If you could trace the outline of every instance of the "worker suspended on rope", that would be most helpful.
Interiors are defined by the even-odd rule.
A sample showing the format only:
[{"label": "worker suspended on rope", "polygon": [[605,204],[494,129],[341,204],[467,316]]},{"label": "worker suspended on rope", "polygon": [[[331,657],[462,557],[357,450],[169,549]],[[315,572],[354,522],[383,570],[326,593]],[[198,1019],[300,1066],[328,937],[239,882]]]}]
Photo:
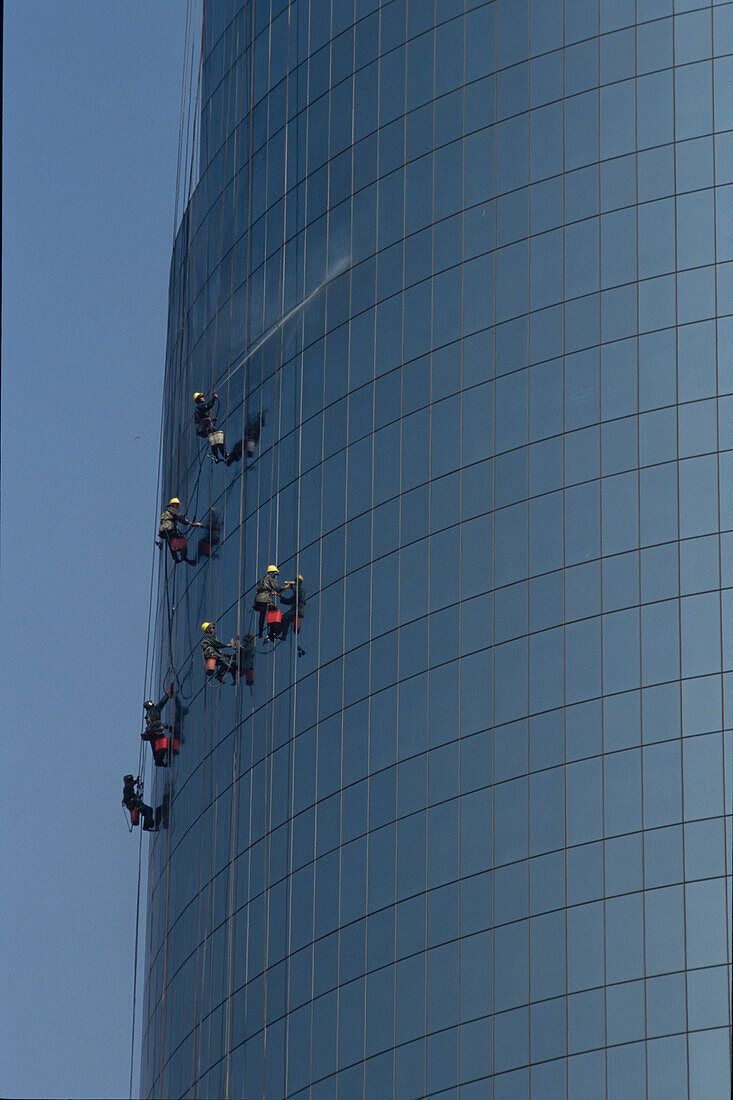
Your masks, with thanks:
[{"label": "worker suspended on rope", "polygon": [[292,594],[288,595],[283,594],[280,598],[281,604],[290,605],[288,610],[284,613],[281,624],[281,638],[286,638],[291,625],[296,634],[299,633],[306,606],[306,593],[302,575],[298,574],[297,579],[287,583],[285,587],[293,589]]},{"label": "worker suspended on rope", "polygon": [[264,427],[266,409],[264,409],[251,418],[248,418],[246,422],[244,439],[247,456],[251,457],[259,440],[262,428]]},{"label": "worker suspended on rope", "polygon": [[139,823],[140,814],[143,816],[143,831],[150,831],[155,829],[152,808],[145,803],[142,798],[143,788],[143,782],[139,777],[136,781],[132,775],[124,775],[123,780],[122,806],[129,812],[132,827]]},{"label": "worker suspended on rope", "polygon": [[253,609],[259,613],[258,630],[258,638],[262,640],[266,619],[268,626],[268,639],[272,640],[279,635],[282,613],[277,610],[276,597],[283,593],[283,588],[277,584],[276,578],[280,570],[273,564],[269,564],[265,575],[257,584],[256,593],[253,604]]},{"label": "worker suspended on rope", "polygon": [[152,700],[146,700],[143,705],[145,712],[145,727],[141,732],[141,738],[150,742],[153,753],[154,761],[157,766],[164,766],[167,761],[170,740],[167,734],[173,731],[171,726],[163,724],[161,714],[163,708],[169,700],[175,694],[172,685],[166,691],[160,702],[156,703]]},{"label": "worker suspended on rope", "polygon": [[185,561],[189,564],[195,564],[194,559],[187,557],[187,540],[178,526],[179,522],[193,527],[202,527],[204,525],[188,518],[180,512],[181,504],[179,498],[173,496],[161,516],[158,535],[169,547],[174,563]]},{"label": "worker suspended on rope", "polygon": [[224,435],[224,431],[216,426],[217,416],[211,413],[218,400],[218,396],[214,391],[210,400],[206,402],[206,395],[197,391],[194,395],[195,430],[198,436],[207,439],[211,449],[211,457],[215,463],[223,461],[228,465],[241,459],[242,445],[241,440],[236,444],[231,453],[227,453]]},{"label": "worker suspended on rope", "polygon": [[215,674],[216,679],[221,683],[228,672],[232,674],[232,683],[236,683],[236,666],[235,661],[222,655],[225,650],[232,649],[234,643],[224,643],[216,637],[215,624],[210,622],[203,622],[201,628],[204,634],[201,646],[205,664],[207,682],[210,681],[211,674]]}]

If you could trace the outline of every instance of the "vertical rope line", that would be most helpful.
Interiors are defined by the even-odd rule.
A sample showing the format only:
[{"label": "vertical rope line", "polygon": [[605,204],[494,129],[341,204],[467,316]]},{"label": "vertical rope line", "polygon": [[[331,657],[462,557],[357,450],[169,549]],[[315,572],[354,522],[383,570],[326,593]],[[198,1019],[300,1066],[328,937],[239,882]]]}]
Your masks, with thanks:
[{"label": "vertical rope line", "polygon": [[[525,867],[526,898],[531,899],[530,856],[532,851],[530,729],[532,666],[531,656],[532,648],[530,615],[531,567],[530,549],[531,527],[530,472],[530,404],[532,301],[531,266],[532,257],[531,244],[531,159],[532,137],[530,120],[532,103],[530,78],[532,50],[531,36],[532,14],[532,0],[527,1],[527,113],[526,220],[527,245],[526,256],[526,306],[527,312],[526,337],[525,436],[526,471],[525,478],[526,508],[526,544],[525,551],[526,573],[526,610],[525,615],[527,664],[525,733],[526,737],[526,824],[527,846]],[[531,994],[532,983],[531,924],[528,911],[527,915],[526,942],[527,971],[526,990],[528,1028],[527,1032],[529,1068],[527,1078],[528,1097],[531,1096],[532,1061]]]},{"label": "vertical rope line", "polygon": [[[175,243],[178,221],[178,215],[183,149],[183,127],[185,104],[185,94],[188,69],[188,60],[192,13],[192,0],[187,0],[184,35],[184,51],[179,120],[175,193],[173,215],[172,238]],[[190,64],[193,66],[193,57]]]},{"label": "vertical rope line", "polygon": [[[466,153],[467,13],[465,0],[463,6],[463,64],[461,102],[461,326],[460,349],[460,393],[459,416],[458,531],[463,533],[464,449],[464,366],[465,344],[466,236]],[[462,663],[463,649],[463,567],[462,538],[459,537],[459,600],[457,609],[458,617],[458,687],[457,691],[459,700],[457,762],[458,784],[458,858],[457,863],[458,889],[457,944],[458,1019],[463,1019],[461,997],[462,927],[461,912],[463,868],[462,854],[463,800],[462,736],[463,732],[462,711],[462,697],[463,675]],[[461,1066],[461,1027],[457,1031],[456,1056],[456,1077],[459,1083],[458,1094],[460,1098]]]},{"label": "vertical rope line", "polygon": [[[138,868],[136,902],[136,915],[134,949],[133,976],[132,1016],[130,1062],[129,1097],[132,1100],[134,1068],[135,1038],[135,1030],[137,999],[137,979],[140,921],[140,909],[142,866],[142,828],[139,835],[138,852]],[[141,774],[140,766],[137,775]]]},{"label": "vertical rope line", "polygon": [[[711,0],[710,8],[711,26],[712,108],[713,130],[712,136],[713,154],[713,216],[715,348],[716,438],[718,507],[718,582],[720,605],[719,623],[721,668],[720,680],[721,702],[721,760],[723,780],[723,831],[724,877],[728,878],[728,834],[725,825],[727,806],[727,793],[725,752],[726,704],[724,687],[723,616],[722,537],[723,519],[720,484],[721,480],[720,385],[719,313],[717,226],[717,133],[716,104],[715,22],[713,4]],[[730,926],[730,901],[727,890],[723,889],[726,935],[726,972],[728,1028],[731,1024],[731,940],[729,932]]]},{"label": "vertical rope line", "polygon": [[[634,0],[635,14],[634,44],[635,102],[634,136],[635,202],[635,297],[636,319],[636,428],[637,466],[637,528],[639,549],[637,555],[637,578],[639,597],[639,627],[640,665],[639,712],[641,736],[640,755],[641,872],[642,878],[641,902],[642,910],[642,953],[644,979],[642,983],[645,1026],[646,1031],[647,1005],[646,961],[646,868],[645,845],[646,827],[644,793],[644,743],[642,609],[642,534],[641,511],[642,483],[641,475],[640,356],[640,274],[639,251],[639,183],[638,150],[638,2]],[[647,1045],[643,1042],[645,1080],[648,1088],[648,1068]],[[607,1007],[608,995],[605,989],[604,998]],[[606,1051],[606,1065],[608,1065],[608,1055]]]},{"label": "vertical rope line", "polygon": [[[224,1095],[229,1096],[231,1003],[233,972],[233,908],[237,874],[236,859],[238,772],[238,755],[240,731],[240,685],[237,677],[234,705],[234,724],[232,732],[232,758],[230,779],[229,856],[225,879],[226,899],[226,949],[223,960],[222,984],[226,991],[221,1012],[219,1041],[224,1063]],[[231,22],[232,42],[231,46],[227,124],[227,152],[230,128],[229,107],[233,96],[236,104],[234,127],[232,167],[232,202],[234,211],[232,249],[237,240],[239,169],[238,171],[240,129],[238,121],[241,116],[240,96],[244,80],[240,80],[239,61],[243,55],[235,45],[238,40],[238,12]],[[233,321],[233,304],[234,278],[232,253],[228,262],[231,274],[226,363],[231,363],[231,341]],[[241,562],[241,507],[240,503],[240,524],[237,541],[238,567]],[[227,374],[227,417],[229,412],[231,395],[229,368]],[[228,187],[228,166],[225,154],[224,196]],[[237,638],[239,635],[239,592],[237,602]],[[225,488],[224,498],[226,507],[228,491],[233,487],[233,482]],[[235,660],[239,656],[235,650]]]},{"label": "vertical rope line", "polygon": [[[316,892],[317,884],[317,844],[319,813],[319,762],[321,714],[320,705],[320,686],[323,673],[321,667],[322,657],[321,632],[319,628],[318,675],[315,738],[314,805],[312,862],[313,868],[313,878],[311,908],[311,1023],[310,1050],[310,1076],[312,1080],[313,1066],[313,1003],[315,996],[315,952],[313,946],[315,939]],[[324,307],[324,319],[321,358],[321,413],[320,496],[319,519],[320,527],[319,550],[319,579],[322,592],[323,588],[323,557],[324,493],[325,440],[326,367],[327,298]],[[319,602],[319,627],[322,622],[322,602]],[[310,229],[306,217],[306,233]],[[310,148],[308,158],[310,162]]]},{"label": "vertical rope line", "polygon": [[[273,654],[269,679],[273,695],[266,704],[265,717],[265,747],[264,758],[265,780],[265,820],[263,842],[263,878],[264,882],[263,915],[263,1040],[263,1099],[266,1095],[267,1085],[266,1076],[268,1028],[267,1018],[268,1006],[269,916],[269,881],[270,831],[272,816],[274,728],[275,659]],[[268,557],[271,552],[272,538],[272,502],[275,489],[275,464],[279,460],[281,400],[277,397],[278,418],[278,430],[273,435],[273,445],[270,458],[270,492],[268,506]],[[267,291],[269,240],[269,224],[265,216],[265,255],[263,271],[263,304],[262,327],[265,332],[268,313]],[[269,172],[271,135],[271,102],[268,94],[267,105],[266,164],[267,192],[266,208],[271,198]],[[270,5],[270,21],[268,25],[268,89],[271,83],[272,5]],[[273,387],[277,389],[278,379],[281,374],[279,359],[276,355]],[[276,548],[279,512],[276,521]],[[274,560],[277,564],[277,549]],[[279,502],[279,481],[277,487]]]},{"label": "vertical rope line", "polygon": [[[341,1020],[341,982],[343,850],[344,737],[345,677],[347,633],[346,628],[347,611],[349,528],[350,440],[351,339],[352,332],[351,321],[353,274],[350,270],[348,297],[348,326],[346,364],[346,423],[345,427],[346,453],[344,506],[344,619],[342,633],[342,653],[341,695],[342,703],[340,729],[339,783],[338,892],[338,913],[336,975],[336,1066],[339,1067]],[[354,2],[350,0],[351,6],[352,30],[351,105],[349,231],[349,256],[353,248],[353,209],[356,67],[356,18]],[[339,1073],[336,1077],[336,1100],[339,1093]]]},{"label": "vertical rope line", "polygon": [[[285,97],[285,108],[282,197],[281,238],[279,266],[280,302],[280,321],[285,317],[286,240],[287,226],[288,192],[287,185],[288,169],[289,118],[290,98],[290,48],[291,0],[288,0],[288,36],[286,58]],[[279,504],[281,479],[282,423],[282,393],[284,382],[283,350],[284,346],[284,326],[280,323],[277,330],[277,346],[276,363],[279,367],[278,432],[278,472],[277,485],[275,563],[279,560]]]},{"label": "vertical rope line", "polygon": [[[202,992],[202,1016],[200,1025],[194,1023],[194,1035],[192,1051],[196,1066],[195,1095],[198,1096],[202,1053],[202,1034],[205,1012],[205,990],[210,914],[213,934],[214,907],[216,898],[215,849],[219,791],[217,766],[214,754],[215,741],[213,736],[210,762],[211,782],[210,800],[212,823],[209,846],[209,868],[204,926],[201,972]],[[227,175],[232,99],[234,91],[233,69],[234,47],[236,38],[234,20],[230,24],[229,66],[222,83],[227,82],[227,106],[224,124],[224,140],[217,154],[222,160],[222,188],[217,200],[220,204],[219,217],[219,234],[216,271],[216,294],[209,377],[209,392],[213,387],[214,381],[220,307],[224,217],[227,186]],[[209,596],[209,607],[219,608],[222,570],[220,559],[214,564],[210,556],[206,573],[206,586]],[[201,793],[200,819],[202,823],[205,807],[206,764],[206,723],[207,709],[205,705],[202,728]],[[198,957],[201,940],[200,932],[201,896],[203,877],[203,828],[201,827],[197,950],[196,955],[196,981],[198,985]],[[208,996],[209,1009],[207,1038],[209,1052],[211,1046],[213,961],[213,951],[209,959]],[[218,730],[220,718],[220,700],[215,696],[212,712],[212,735]],[[222,494],[223,510],[220,539],[223,547],[226,540],[226,488]],[[209,472],[209,501],[215,500],[213,465]],[[210,228],[207,224],[207,256],[206,277],[207,285],[211,277],[208,267]],[[230,305],[229,348],[231,345],[231,309]]]},{"label": "vertical rope line", "polygon": [[[159,1094],[162,1100],[164,1084],[166,1015],[168,944],[168,926],[170,891],[171,806],[169,805],[165,847],[165,883],[164,906],[163,941],[162,983],[160,1003],[160,1017],[161,1021],[159,1067]],[[204,14],[202,10],[202,26],[199,51],[196,99],[193,111],[193,137],[191,149],[191,162],[189,176],[188,207],[191,211],[193,184],[193,162],[195,147],[195,137],[198,118],[204,43]],[[189,286],[189,275],[191,232],[191,216],[189,215],[187,230],[188,244],[186,266],[185,285]],[[178,424],[182,423],[179,410]],[[183,339],[180,346],[183,355]]]},{"label": "vertical rope line", "polygon": [[[214,732],[218,727],[221,707],[217,707],[215,716],[212,722],[212,744],[209,756],[209,806],[212,820],[209,832],[209,846],[206,891],[206,914],[203,944],[202,983],[208,977],[207,995],[202,1004],[202,1017],[201,1032],[205,1021],[207,1028],[207,1061],[211,1062],[212,995],[214,955],[213,944],[209,947],[209,942],[214,933],[214,919],[216,892],[215,857],[218,819],[218,781],[215,757]],[[200,1044],[198,1056],[197,1075],[194,1095],[198,1098],[201,1079],[201,1063],[203,1048]]]},{"label": "vertical rope line", "polygon": [[[293,864],[295,820],[295,781],[297,710],[297,681],[296,677],[293,696],[292,736],[288,751],[288,792],[290,816],[288,831],[287,920],[287,966],[286,1015],[284,1049],[284,1091],[287,1096],[290,1061],[290,973],[292,954]],[[301,511],[300,487],[302,474],[302,438],[303,434],[305,317],[304,312],[301,317],[300,362],[298,425],[298,479],[296,533],[297,574],[300,569],[300,533]],[[300,28],[299,23],[296,27],[296,155],[295,194],[296,212],[299,208],[298,189],[301,185],[300,174],[300,91],[299,64]],[[308,42],[306,50],[306,104],[304,109],[306,117],[306,151],[308,147],[309,119],[308,110],[310,82],[310,21],[311,11],[309,2],[308,13]],[[306,182],[307,160],[303,184],[305,203],[304,228],[302,235],[303,247],[303,293],[305,293],[305,279],[307,252],[308,199]],[[300,235],[296,224],[296,290],[300,273],[300,262],[298,256],[300,248]]]},{"label": "vertical rope line", "polygon": [[[207,721],[208,715],[208,685],[204,684],[202,722],[201,772],[199,820],[199,867],[196,908],[196,943],[194,969],[193,1025],[191,1035],[191,1056],[189,1089],[198,1088],[196,1071],[198,1063],[197,1054],[201,1039],[201,1029],[198,1019],[200,977],[199,968],[199,958],[201,950],[201,922],[204,842],[203,836],[204,795]],[[202,226],[192,232],[191,228],[194,217],[198,212],[194,210],[190,197],[188,206],[189,212],[189,241],[187,256],[189,262],[193,251],[194,289],[197,264],[198,233],[202,231]],[[189,346],[186,364],[186,381],[190,383],[190,357],[193,352],[193,347]],[[204,9],[202,16],[201,49],[203,55],[206,30]],[[189,189],[193,187],[193,164],[195,153],[195,139],[192,146],[191,172],[189,182]],[[209,571],[206,580],[206,590],[210,595],[211,579]],[[198,104],[201,83],[201,63],[198,80],[197,99]],[[211,499],[211,477],[209,483],[209,499]],[[190,305],[192,311],[195,297]],[[200,983],[203,990],[203,976]]]},{"label": "vertical rope line", "polygon": [[[497,315],[498,297],[497,293],[498,267],[498,140],[497,132],[498,72],[498,18],[495,14],[494,33],[493,100],[494,104],[493,133],[493,326],[492,334],[493,348],[492,409],[492,459],[491,576],[491,646],[490,650],[491,668],[491,877],[491,901],[489,919],[491,942],[490,952],[491,960],[490,999],[492,1022],[493,1026],[495,997],[495,948],[494,944],[495,882],[494,869],[496,857],[495,828],[495,770],[496,678],[495,672],[496,656],[495,648],[496,626],[495,596],[496,584],[496,422],[497,372]],[[492,1075],[495,1062],[495,1027],[491,1027],[491,1057]]]},{"label": "vertical rope line", "polygon": [[[436,157],[435,153],[436,143],[437,48],[438,0],[433,1],[433,63],[431,133],[431,248],[429,331],[430,335],[428,419],[429,429],[427,497],[428,528],[427,547],[426,620],[430,624],[431,601],[430,580],[432,561],[432,441],[432,409],[434,386],[435,292]],[[423,987],[423,1027],[425,1036],[428,1031],[428,952],[430,828],[430,784],[431,762],[430,727],[432,707],[431,689],[432,685],[430,629],[427,633],[426,689],[427,693],[426,714],[425,845],[424,908]],[[428,1070],[428,1044],[426,1040],[423,1052],[423,1087],[427,1092]],[[400,427],[402,445],[402,421]]]},{"label": "vertical rope line", "polygon": [[[218,694],[215,698],[212,726],[212,744],[209,764],[211,776],[210,802],[212,819],[209,846],[209,870],[202,970],[205,970],[209,938],[215,934],[215,911],[218,876],[216,870],[216,839],[217,835],[220,791],[219,784],[219,762],[216,754],[216,735],[219,731],[222,711],[221,700]],[[217,260],[217,288],[215,306],[209,389],[213,388],[214,383],[220,307],[224,217],[228,180],[228,158],[230,143],[232,100],[235,96],[234,61],[236,36],[235,31],[236,17],[229,23],[230,33],[229,64],[226,76],[227,88],[227,104],[223,143],[221,155],[223,167],[219,219],[219,236]],[[214,608],[222,610],[222,556],[217,556],[216,567],[209,556],[207,574],[209,591],[215,586]],[[214,944],[209,953],[207,1038],[210,1062],[213,1013]],[[222,502],[221,544],[223,554],[227,536],[227,495],[226,474],[224,474],[224,488],[221,496]],[[233,783],[230,817],[230,847],[234,824],[235,792]],[[229,323],[227,341],[227,364],[231,347],[231,330],[232,318],[230,297]],[[236,225],[236,137],[234,141],[235,157],[233,166],[235,219]],[[202,1048],[200,1044],[197,1065],[196,1096],[199,1090]],[[213,466],[210,472],[210,500],[214,499],[214,473]],[[233,756],[232,767],[236,775],[236,732],[233,741]],[[227,393],[226,414],[228,418],[230,386],[227,378]],[[235,722],[237,717],[237,694],[235,694]],[[206,763],[202,756],[202,781]]]},{"label": "vertical rope line", "polygon": [[[673,92],[673,156],[675,225],[674,230],[675,282],[675,402],[676,450],[677,530],[677,600],[679,612],[678,637],[680,660],[679,687],[680,739],[679,751],[683,885],[682,892],[684,948],[685,990],[684,995],[685,1017],[686,1079],[688,1096],[690,1092],[689,1057],[689,1013],[686,976],[689,968],[687,947],[688,933],[686,900],[685,821],[684,762],[683,656],[681,578],[680,468],[679,363],[679,323],[678,308],[679,304],[678,267],[678,214],[677,121],[676,86],[677,69],[676,42],[677,17],[673,15],[672,54]],[[646,988],[646,962],[645,958],[645,992]],[[648,1011],[646,1021],[648,1032]]]},{"label": "vertical rope line", "polygon": [[[274,792],[276,760],[275,737],[275,703],[273,698],[271,713],[271,748],[267,749],[270,760],[270,787],[266,842],[265,909],[264,1005],[265,1009],[264,1023],[265,1075],[266,1071],[266,1058],[269,968],[271,881],[272,877],[272,845]],[[285,97],[283,139],[282,212],[281,218],[280,251],[278,280],[280,284],[280,318],[285,314],[286,239],[287,225],[287,186],[289,123],[291,2],[288,0],[288,32],[286,58]],[[278,344],[276,360],[279,371],[280,390],[278,399],[277,494],[277,505],[275,562],[279,561],[279,502],[281,481],[282,431],[282,388],[284,383],[283,346],[283,326],[278,328]],[[273,654],[273,685],[275,672],[276,658]],[[273,31],[270,23],[270,36]],[[265,1090],[268,1085],[265,1077]]]},{"label": "vertical rope line", "polygon": [[562,432],[561,455],[562,467],[563,577],[562,600],[563,644],[562,655],[563,659],[562,722],[564,809],[563,836],[564,845],[563,854],[564,949],[565,1068],[565,1096],[569,1098],[569,1077],[568,1070],[569,1048],[568,1038],[569,1030],[568,918],[567,899],[568,859],[568,771],[567,738],[567,598],[566,590],[567,550],[567,496],[565,480],[566,434],[567,427],[566,406],[566,330],[567,316],[566,293],[566,247],[567,239],[566,218],[567,214],[566,191],[566,150],[567,128],[566,101],[567,38],[566,33],[566,1],[562,0],[563,33],[562,110],[562,349],[561,399]]},{"label": "vertical rope line", "polygon": [[[226,1004],[223,1025],[224,1029],[223,1040],[225,1058],[224,1093],[227,1099],[230,1095],[231,1029],[231,1007],[236,959],[235,918],[235,901],[238,890],[239,862],[239,760],[242,731],[241,704],[242,699],[241,679],[238,674],[235,697],[235,719],[232,764],[228,884],[226,975]],[[246,53],[244,9],[242,7],[238,31],[242,34],[241,48],[237,50],[237,65],[241,61],[241,75],[237,93],[236,134],[233,171],[235,175],[234,202],[234,227],[233,231],[234,249],[238,238],[239,183],[241,172],[239,165],[245,81],[245,61]],[[237,578],[237,639],[242,638],[241,615],[243,544],[245,536],[243,518],[246,476],[244,466],[239,473],[239,512]],[[234,323],[234,265],[232,259],[232,280],[230,304],[230,339],[228,361],[231,354],[231,329]],[[246,375],[243,374],[242,415],[244,421]]]},{"label": "vertical rope line", "polygon": [[[597,407],[598,427],[598,476],[599,568],[600,682],[598,686],[600,701],[600,771],[601,867],[603,950],[603,979],[604,1085],[607,1090],[608,1070],[607,983],[608,964],[607,959],[607,913],[606,860],[607,856],[606,833],[606,776],[605,767],[606,745],[604,683],[604,623],[605,619],[604,588],[604,575],[605,549],[604,545],[603,466],[602,353],[603,344],[602,285],[602,238],[601,231],[602,209],[601,175],[603,159],[601,140],[602,129],[601,110],[601,2],[597,0],[596,9],[597,28],[596,39],[596,116],[598,132],[598,162],[596,192],[598,207],[597,249],[598,253],[597,269],[598,329],[597,343],[598,385]],[[641,614],[639,610],[639,662],[641,659]]]},{"label": "vertical rope line", "polygon": [[[248,132],[248,208],[247,237],[247,282],[245,332],[245,347],[247,346],[252,320],[252,253],[254,118],[256,39],[256,0],[251,0],[250,11],[250,78]],[[247,876],[247,894],[244,981],[244,1033],[246,1038],[249,1018],[248,1003],[249,993],[248,989],[250,961],[252,854],[252,835],[254,807],[255,726],[255,713],[253,709],[250,727],[249,808],[248,817]],[[255,551],[255,568],[259,560],[259,542],[261,499],[261,461],[257,461]],[[247,365],[243,381],[245,413],[249,403],[248,377],[251,373]],[[245,1038],[242,1096],[244,1100],[247,1083],[247,1047]],[[262,411],[262,369],[260,368],[259,382],[260,394],[260,411]]]},{"label": "vertical rope line", "polygon": [[[133,978],[129,1095],[132,1100],[136,1029],[137,993],[142,867],[142,830],[139,839]],[[143,694],[145,699],[152,695],[154,652],[151,660],[151,638],[153,634],[153,590],[159,591],[161,573],[156,568],[156,545],[153,539],[150,575]],[[188,0],[184,41],[184,64],[181,94],[181,108],[179,120],[178,161],[176,183],[176,197],[174,207],[174,243],[175,239],[175,222],[178,200],[183,118],[183,106],[190,14],[192,0]],[[163,437],[167,367],[166,363],[159,421],[159,440],[156,481],[156,491],[159,499],[161,488]],[[145,745],[141,739],[138,756],[138,777],[142,778],[144,773]],[[175,340],[170,355],[175,357]],[[157,575],[158,585],[154,585]]]},{"label": "vertical rope line", "polygon": [[[371,733],[372,643],[374,619],[374,509],[375,409],[374,394],[372,394],[371,463],[370,508],[370,549],[369,570],[370,574],[368,672],[369,696],[367,715],[366,821],[368,830],[371,807]],[[364,1056],[364,1100],[368,1100],[366,1093],[366,1077],[367,995],[369,983],[368,965],[369,961],[368,944],[369,937],[370,881],[370,858],[371,836],[367,831],[365,859],[365,892],[366,906],[364,956],[363,1044]],[[379,219],[380,165],[379,144],[377,140],[375,182],[376,200],[375,235],[373,351],[372,380],[376,375],[378,263],[380,218]],[[381,115],[382,35],[382,9],[380,0],[377,40],[377,108],[376,131],[379,131]]]},{"label": "vertical rope line", "polygon": [[[274,744],[274,702],[276,666],[274,652],[272,661],[268,658],[268,676],[272,697],[264,707],[264,817],[267,824],[271,821],[272,790],[272,748]],[[273,400],[277,402],[277,431],[273,428],[273,443],[269,458],[270,479],[268,503],[268,559],[272,552],[273,510],[273,498],[275,494],[275,464],[279,462],[281,431],[281,395],[278,391],[278,383],[281,378],[281,363],[276,356],[273,384]],[[263,1067],[267,1065],[267,968],[269,948],[269,893],[267,881],[267,873],[269,862],[269,837],[266,823],[263,841],[264,913],[263,944],[264,1024],[263,1041]],[[262,294],[261,332],[267,331],[267,287],[269,231],[268,219],[265,215],[265,242],[262,272],[263,289]],[[268,96],[267,107],[266,158],[265,169],[268,201],[270,196],[269,175],[270,151],[270,101]],[[272,9],[270,5],[270,21],[268,25],[268,78],[271,66]],[[279,488],[278,484],[275,525],[275,542],[277,551],[279,520]],[[264,386],[264,369],[261,368],[261,385]],[[267,1071],[263,1068],[263,1079]]]},{"label": "vertical rope line", "polygon": [[[316,881],[316,869],[319,785],[318,780],[319,752],[319,730],[321,717],[320,702],[320,690],[322,673],[322,639],[323,605],[319,602],[318,675],[316,685],[316,716],[315,733],[313,838],[310,862],[313,867],[313,881],[311,893],[311,967],[310,982],[311,1028],[309,1051],[310,1076],[312,1077],[313,1053],[313,1012],[315,969],[315,956],[313,944],[315,933]],[[321,440],[320,471],[321,475],[319,513],[319,520],[321,535],[319,542],[319,582],[322,589],[323,561],[323,504],[324,424],[323,415],[321,411]],[[325,408],[325,313],[324,315],[324,337],[321,355],[321,410]],[[311,55],[310,51],[312,4],[309,2],[308,95],[308,135],[310,128],[310,87]],[[306,191],[306,209],[305,224],[307,241],[310,229],[308,218],[309,196],[309,186]],[[306,179],[310,173],[310,148],[306,140],[307,155]],[[304,284],[307,291],[307,255],[304,264]]]},{"label": "vertical rope line", "polygon": [[[393,956],[395,960],[393,979],[392,1004],[393,1055],[392,1060],[393,1095],[396,1095],[397,1082],[396,1068],[397,1028],[397,929],[396,910],[398,894],[399,848],[399,749],[401,642],[401,584],[402,572],[401,565],[403,490],[403,428],[406,295],[405,291],[406,269],[406,187],[407,99],[409,20],[409,0],[405,2],[405,38],[403,76],[405,92],[402,123],[402,239],[401,246],[402,260],[400,336],[400,425],[398,515],[396,610],[397,616],[396,690],[395,695],[395,787],[394,802],[395,858],[393,878],[394,901],[393,920]],[[375,369],[374,400],[376,427],[376,373]]]}]

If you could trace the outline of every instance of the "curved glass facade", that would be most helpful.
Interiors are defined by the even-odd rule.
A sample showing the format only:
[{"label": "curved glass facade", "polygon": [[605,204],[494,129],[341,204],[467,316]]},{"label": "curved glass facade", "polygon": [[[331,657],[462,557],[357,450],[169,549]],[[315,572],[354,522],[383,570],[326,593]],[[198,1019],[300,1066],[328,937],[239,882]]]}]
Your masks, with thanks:
[{"label": "curved glass facade", "polygon": [[[206,0],[204,22],[200,179],[173,249],[162,490],[200,519],[214,511],[220,536],[162,577],[158,610],[158,676],[177,675],[180,752],[155,778],[156,801],[168,803],[167,825],[151,838],[143,1096],[309,1098],[728,1097],[729,1091],[733,534],[733,4],[682,0]],[[309,597],[301,635],[257,650],[253,686],[204,686],[200,622],[213,619],[222,639],[251,630],[254,584],[272,561],[286,580],[302,573]],[[248,419],[266,413],[258,448],[244,465],[213,465],[193,429],[193,391],[218,390],[228,445],[243,437]]]}]

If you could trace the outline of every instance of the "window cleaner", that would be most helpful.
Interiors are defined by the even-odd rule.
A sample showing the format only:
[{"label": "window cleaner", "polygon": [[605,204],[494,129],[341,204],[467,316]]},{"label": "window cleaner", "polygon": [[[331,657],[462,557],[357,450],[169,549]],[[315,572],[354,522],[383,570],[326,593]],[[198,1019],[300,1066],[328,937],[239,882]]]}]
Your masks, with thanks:
[{"label": "window cleaner", "polygon": [[259,613],[258,632],[258,638],[262,639],[266,621],[268,628],[268,639],[273,640],[279,636],[281,627],[282,613],[277,608],[275,597],[283,593],[283,588],[278,585],[276,580],[279,570],[275,564],[269,564],[265,575],[257,584],[256,593],[253,604],[253,609]]},{"label": "window cleaner", "polygon": [[215,463],[227,459],[227,455],[224,440],[224,432],[216,427],[217,416],[211,414],[218,401],[218,394],[214,392],[210,400],[206,402],[206,395],[200,392],[195,392],[193,398],[194,402],[195,424],[196,434],[202,438],[207,438],[211,449],[211,457]]},{"label": "window cleaner", "polygon": [[196,562],[187,556],[187,541],[177,524],[182,523],[194,527],[204,527],[201,523],[189,519],[180,512],[181,503],[178,497],[173,497],[161,516],[158,535],[168,546],[175,564],[184,561],[192,565]]},{"label": "window cleaner", "polygon": [[130,820],[133,827],[139,824],[140,815],[143,815],[143,831],[154,831],[153,811],[151,807],[144,803],[142,798],[143,788],[143,782],[139,777],[136,781],[131,774],[123,776],[123,786],[122,805],[130,813]]},{"label": "window cleaner", "polygon": [[204,634],[201,646],[205,664],[207,682],[210,682],[211,675],[215,674],[217,681],[221,684],[228,671],[232,676],[232,682],[236,684],[236,665],[234,661],[222,656],[223,651],[232,648],[233,643],[224,643],[216,637],[215,624],[210,622],[203,622],[201,628]]},{"label": "window cleaner", "polygon": [[160,702],[156,703],[152,700],[144,701],[145,719],[145,727],[141,734],[142,739],[150,742],[156,766],[165,766],[170,742],[167,732],[172,732],[172,726],[162,724],[161,711],[168,701],[174,694],[174,690],[171,685],[167,690]]},{"label": "window cleaner", "polygon": [[207,438],[211,451],[210,456],[215,463],[223,461],[228,465],[241,459],[242,449],[241,440],[236,444],[231,453],[227,453],[226,449],[224,431],[216,426],[217,416],[211,413],[218,401],[218,395],[214,391],[210,400],[206,402],[206,395],[197,391],[194,395],[195,431],[200,438]]}]

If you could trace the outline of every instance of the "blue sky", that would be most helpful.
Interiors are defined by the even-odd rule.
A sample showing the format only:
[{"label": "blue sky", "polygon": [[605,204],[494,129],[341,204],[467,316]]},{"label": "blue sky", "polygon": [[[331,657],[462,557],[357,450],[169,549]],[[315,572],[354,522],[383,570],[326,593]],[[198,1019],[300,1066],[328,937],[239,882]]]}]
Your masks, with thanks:
[{"label": "blue sky", "polygon": [[120,803],[122,774],[137,769],[152,547],[156,523],[156,473],[186,11],[185,0],[6,0],[4,22],[2,405],[2,681],[2,981],[5,1003],[0,1030],[0,1094],[11,1096],[126,1096],[128,1088],[138,834],[127,835]]}]

